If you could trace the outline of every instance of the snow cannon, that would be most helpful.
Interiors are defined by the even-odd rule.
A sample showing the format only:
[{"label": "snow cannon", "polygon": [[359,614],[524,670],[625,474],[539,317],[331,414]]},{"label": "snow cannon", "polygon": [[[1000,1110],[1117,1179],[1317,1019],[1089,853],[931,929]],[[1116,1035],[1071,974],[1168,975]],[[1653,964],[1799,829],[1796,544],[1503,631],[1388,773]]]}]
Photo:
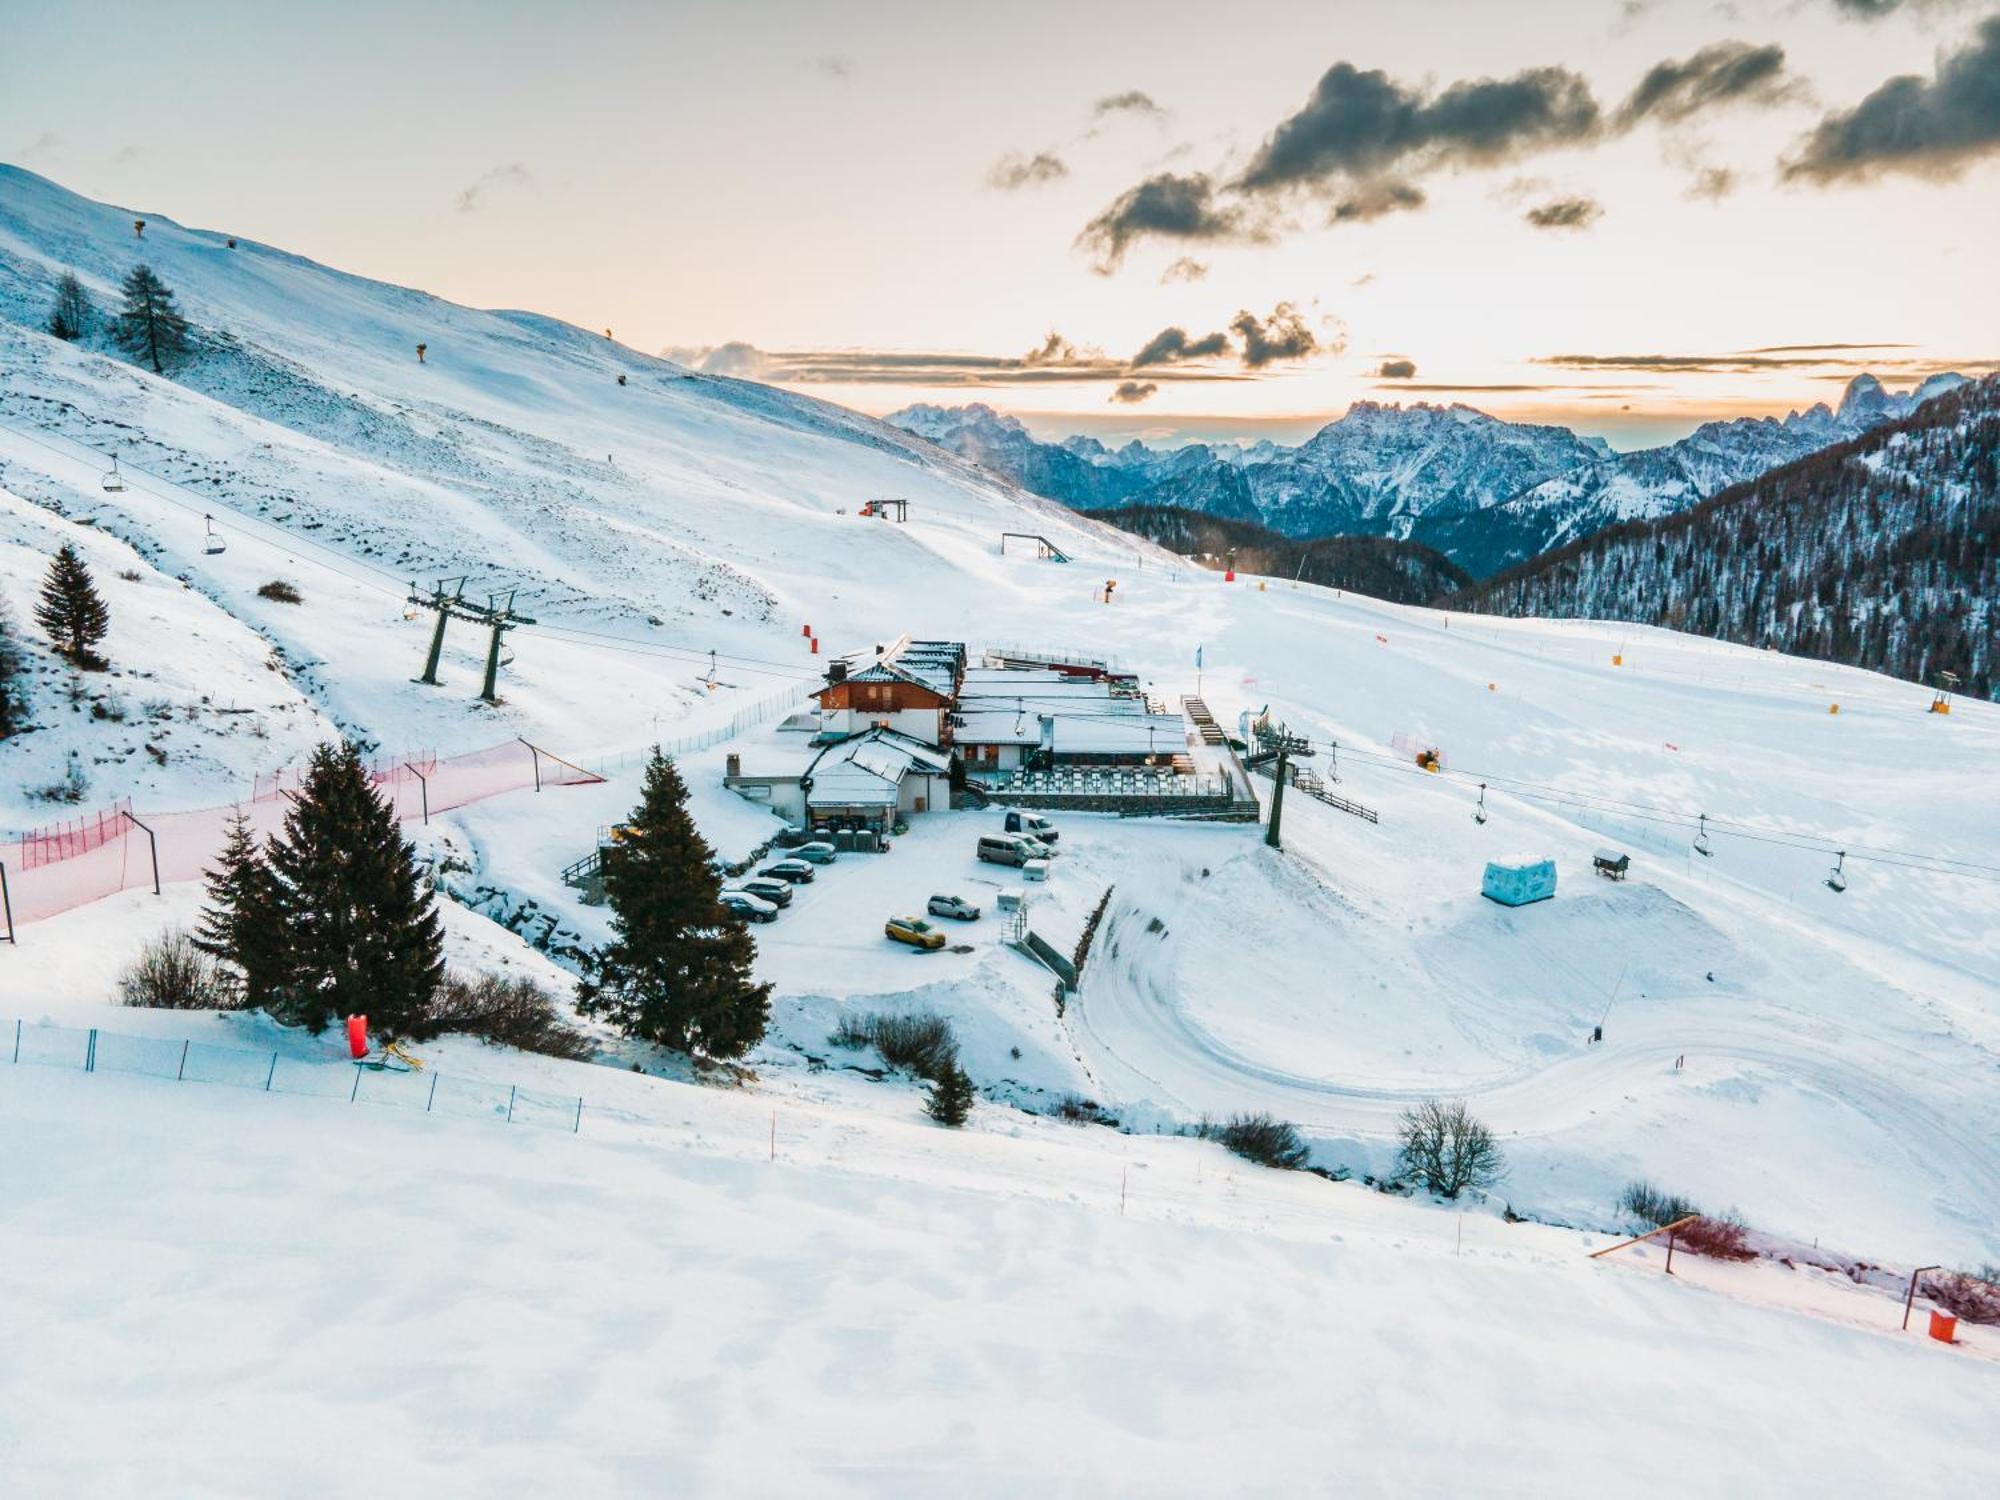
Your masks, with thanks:
[{"label": "snow cannon", "polygon": [[366,1057],[369,1051],[368,1024],[366,1015],[349,1015],[346,1020],[347,1038],[352,1058],[358,1061]]}]

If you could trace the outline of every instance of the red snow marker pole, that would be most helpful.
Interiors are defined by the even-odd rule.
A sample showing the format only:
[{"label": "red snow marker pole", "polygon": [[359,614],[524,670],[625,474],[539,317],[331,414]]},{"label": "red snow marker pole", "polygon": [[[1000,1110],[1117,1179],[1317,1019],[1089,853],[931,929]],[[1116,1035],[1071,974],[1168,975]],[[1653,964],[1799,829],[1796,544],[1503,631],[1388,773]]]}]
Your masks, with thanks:
[{"label": "red snow marker pole", "polygon": [[811,654],[819,654],[820,641],[816,636],[810,639]]},{"label": "red snow marker pole", "polygon": [[352,1057],[357,1060],[364,1058],[369,1050],[366,1015],[350,1015],[346,1020],[347,1037]]},{"label": "red snow marker pole", "polygon": [[802,625],[802,636],[809,638],[813,635],[812,628],[808,622],[807,624]]}]

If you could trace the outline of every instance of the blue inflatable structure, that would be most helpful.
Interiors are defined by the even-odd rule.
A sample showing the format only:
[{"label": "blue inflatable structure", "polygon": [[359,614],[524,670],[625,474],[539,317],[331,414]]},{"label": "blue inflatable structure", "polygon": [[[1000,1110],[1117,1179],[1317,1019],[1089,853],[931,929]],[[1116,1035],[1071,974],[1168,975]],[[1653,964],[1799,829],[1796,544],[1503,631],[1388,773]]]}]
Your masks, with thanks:
[{"label": "blue inflatable structure", "polygon": [[1481,893],[1488,898],[1507,906],[1516,907],[1552,898],[1556,891],[1557,877],[1555,861],[1544,860],[1515,866],[1489,862],[1485,868]]}]

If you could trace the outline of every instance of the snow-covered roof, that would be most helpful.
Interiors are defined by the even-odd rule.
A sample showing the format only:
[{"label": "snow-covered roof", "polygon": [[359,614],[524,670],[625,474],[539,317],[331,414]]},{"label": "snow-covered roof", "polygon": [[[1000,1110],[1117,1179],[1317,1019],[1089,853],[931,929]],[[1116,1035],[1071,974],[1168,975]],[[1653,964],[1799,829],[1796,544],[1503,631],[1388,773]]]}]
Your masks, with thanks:
[{"label": "snow-covered roof", "polygon": [[949,772],[949,755],[895,731],[877,729],[827,748],[811,770],[812,786],[807,799],[814,804],[894,804],[903,778],[911,773],[941,775]]},{"label": "snow-covered roof", "polygon": [[1058,715],[1054,716],[1052,749],[1057,755],[1174,753],[1186,748],[1186,726],[1181,716],[1145,716],[1111,719]]}]

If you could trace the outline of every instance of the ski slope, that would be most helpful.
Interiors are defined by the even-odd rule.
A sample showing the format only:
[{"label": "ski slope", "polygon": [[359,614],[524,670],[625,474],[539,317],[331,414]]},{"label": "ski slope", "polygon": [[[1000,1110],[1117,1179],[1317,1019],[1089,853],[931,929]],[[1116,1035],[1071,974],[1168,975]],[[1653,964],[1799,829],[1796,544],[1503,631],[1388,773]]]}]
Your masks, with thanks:
[{"label": "ski slope", "polygon": [[[1525,1493],[1603,1487],[1661,1441],[1756,1475],[1781,1406],[1842,1413],[1785,1450],[1786,1478],[1880,1491],[1926,1441],[1956,1456],[1941,1482],[1988,1490],[1995,1447],[1968,1424],[1991,1379],[1944,1378],[1872,1334],[1573,1268],[1579,1244],[1499,1211],[1608,1228],[1624,1182],[1641,1175],[1771,1232],[1901,1264],[2000,1262],[2000,711],[1836,667],[1609,623],[1474,620],[1250,577],[1228,585],[871,420],[759,386],[702,377],[544,318],[462,308],[150,214],[144,252],[209,338],[200,360],[171,380],[38,332],[48,281],[74,264],[101,302],[133,257],[131,214],[0,167],[0,593],[23,622],[45,552],[74,538],[106,585],[115,675],[71,680],[35,645],[37,731],[0,744],[0,829],[67,815],[35,794],[82,760],[86,805],[215,806],[338,730],[386,750],[462,751],[517,735],[612,771],[607,785],[497,798],[441,816],[416,836],[481,912],[535,909],[584,942],[606,927],[558,878],[637,797],[632,751],[816,684],[826,657],[912,634],[1112,655],[1169,702],[1197,689],[1225,723],[1268,706],[1379,825],[1291,795],[1280,855],[1252,828],[1074,817],[1034,921],[1062,944],[1114,888],[1082,990],[1057,1014],[1045,973],[1005,947],[990,917],[929,958],[881,941],[880,921],[946,889],[989,902],[997,876],[971,853],[991,814],[930,814],[884,859],[845,858],[757,938],[774,1024],[742,1091],[687,1090],[696,1135],[810,1110],[817,1138],[912,1160],[892,1187],[844,1176],[837,1146],[775,1170],[658,1160],[627,1140],[529,1144],[342,1116],[335,1135],[286,1101],[155,1100],[130,1081],[0,1075],[0,1109],[32,1148],[0,1166],[38,1211],[1,1229],[43,1269],[35,1332],[0,1385],[47,1367],[26,1472],[73,1489],[63,1412],[97,1389],[89,1365],[225,1325],[250,1349],[306,1295],[320,1316],[270,1441],[248,1445],[245,1488],[339,1489],[357,1470],[286,1467],[342,1409],[385,1425],[361,1464],[382,1489],[528,1484],[585,1450],[603,1487],[719,1487],[748,1412],[799,1412],[788,1442],[755,1452],[747,1486],[922,1490],[948,1449],[889,1421],[914,1403],[993,1466],[1035,1432],[1048,1488],[1271,1488],[1278,1474],[1359,1464],[1376,1488],[1459,1489],[1503,1467]],[[1300,1124],[1324,1168],[1387,1172],[1400,1110],[1431,1093],[1467,1097],[1502,1136],[1510,1176],[1471,1210],[1462,1280],[1431,1261],[1454,1215],[1362,1190],[1235,1169],[1230,1191],[1110,1218],[1106,1183],[1224,1159],[1170,1134],[1209,1116],[1268,1109]],[[131,1029],[108,999],[119,965],[196,895],[135,893],[31,925],[0,956],[0,1014]],[[872,1080],[825,1039],[843,1012],[923,1008],[947,1013],[988,1104],[968,1140],[930,1132],[910,1085]],[[134,1244],[167,1246],[169,1267],[247,1244],[279,1259],[275,1282],[213,1270],[187,1298],[100,1306],[133,1342],[58,1348]],[[415,684],[432,624],[408,591],[463,574],[469,596],[511,591],[522,613],[496,707],[475,699],[486,640],[454,624],[439,688]],[[697,819],[731,858],[756,849],[775,824],[721,787],[723,757],[763,731],[682,758]],[[493,1457],[435,1448],[378,1394],[398,1358],[422,1358],[456,1433],[491,1434]],[[626,1462],[598,1407],[701,1388],[723,1391]],[[1461,1440],[1380,1442],[1417,1426],[1435,1347],[1469,1373]],[[1485,861],[1547,856],[1561,871],[1556,900],[1510,912],[1478,897]],[[164,762],[87,707],[104,694],[180,716]],[[548,965],[504,928],[454,908],[462,963]],[[593,1385],[520,1371],[496,1397],[475,1378],[543,1339]],[[90,1166],[138,1133],[105,1194],[139,1174],[189,1185],[114,1211]],[[1073,1093],[1097,1101],[1132,1133],[1064,1131],[1028,1116]],[[189,1407],[138,1388],[124,1442],[167,1430]],[[655,1286],[658,1244],[734,1321]],[[189,1442],[149,1492],[223,1484]],[[346,1258],[370,1271],[357,1324],[324,1267]],[[1001,553],[1007,530],[1052,537],[1074,564]],[[673,1087],[600,1067],[574,1093]],[[209,1371],[220,1392],[244,1391],[251,1373],[220,1346]],[[1628,884],[1590,874],[1600,844],[1632,853]],[[855,514],[873,495],[907,496],[907,526]],[[1395,743],[1439,746],[1446,774],[1423,774]],[[304,594],[296,607],[257,597],[277,577]],[[606,1036],[605,1062],[660,1064]],[[1728,1361],[1729,1412],[1701,1402]],[[712,1418],[726,1440],[672,1442]],[[199,1416],[219,1443],[230,1405]],[[116,451],[128,488],[99,484]],[[1822,883],[1843,849],[1847,890]],[[437,1268],[479,1263],[467,1288]]]}]

